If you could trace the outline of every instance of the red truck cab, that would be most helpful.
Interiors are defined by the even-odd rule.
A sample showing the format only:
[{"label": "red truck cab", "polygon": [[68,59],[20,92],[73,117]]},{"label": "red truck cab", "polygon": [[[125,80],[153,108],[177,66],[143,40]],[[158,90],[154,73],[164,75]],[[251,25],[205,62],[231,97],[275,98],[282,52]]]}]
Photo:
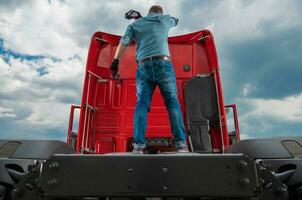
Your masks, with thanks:
[{"label": "red truck cab", "polygon": [[[120,63],[119,69],[120,79],[111,79],[109,68],[121,36],[100,32],[96,32],[91,39],[86,68],[81,106],[71,106],[71,111],[67,142],[75,145],[77,152],[96,153],[123,152],[131,151],[131,146],[133,135],[133,116],[136,103],[136,92],[135,81],[137,65],[135,58],[136,52],[134,42],[129,45]],[[228,131],[226,115],[226,107],[224,103],[218,60],[213,35],[209,30],[202,30],[192,33],[168,38],[170,53],[176,76],[178,89],[178,96],[191,150],[213,152],[224,152],[229,146],[231,141],[237,141],[240,137],[235,105],[228,105],[234,110],[235,126],[235,132],[230,136]],[[151,104],[151,110],[148,114],[148,124],[146,134],[149,146],[153,144],[171,145],[173,143],[168,114],[158,87],[154,93]],[[73,130],[73,115],[74,109],[80,109],[77,134]]]}]

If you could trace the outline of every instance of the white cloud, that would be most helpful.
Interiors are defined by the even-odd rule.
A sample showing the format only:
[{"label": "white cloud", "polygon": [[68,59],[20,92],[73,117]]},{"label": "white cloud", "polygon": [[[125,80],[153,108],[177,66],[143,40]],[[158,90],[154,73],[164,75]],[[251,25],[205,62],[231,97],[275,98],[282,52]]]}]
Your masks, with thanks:
[{"label": "white cloud", "polygon": [[[11,57],[8,65],[0,57],[0,81],[1,85],[0,96],[0,118],[2,119],[6,118],[5,123],[11,124],[12,128],[20,128],[26,130],[32,129],[32,132],[39,132],[38,130],[58,129],[65,133],[67,127],[70,104],[79,103],[80,101],[84,67],[83,63],[77,59],[70,59],[58,61],[54,61],[49,58],[40,59],[31,61],[19,59]],[[41,65],[47,67],[48,73],[42,76],[40,76],[37,70]],[[44,138],[51,137],[48,135],[40,135],[36,137]]]},{"label": "white cloud", "polygon": [[2,118],[6,118],[10,117],[15,118],[16,116],[14,113],[12,108],[8,108],[2,107],[0,105],[0,119]]},{"label": "white cloud", "polygon": [[248,118],[252,117],[256,118],[263,118],[268,119],[268,118],[280,121],[289,122],[302,122],[302,93],[294,96],[290,96],[283,99],[261,99],[257,98],[249,99],[248,98],[244,99],[239,99],[240,103],[246,104],[246,105],[251,107],[250,111],[240,117],[244,118]]},{"label": "white cloud", "polygon": [[9,70],[9,66],[0,56],[0,67],[1,65],[0,70],[0,75],[2,76],[7,74]]},{"label": "white cloud", "polygon": [[212,20],[214,21],[215,27],[216,38],[218,38],[229,41],[237,41],[261,37],[266,34],[272,28],[278,30],[282,30],[290,28],[295,26],[300,25],[301,19],[301,13],[298,9],[295,4],[288,1],[283,1],[277,2],[273,0],[259,1],[252,1],[248,4],[244,4],[247,1],[236,0],[232,1],[222,1],[216,8],[211,11],[210,15],[213,16]]},{"label": "white cloud", "polygon": [[54,1],[50,4],[46,1],[34,1],[34,3],[14,10],[2,10],[1,21],[0,37],[4,38],[5,46],[15,51],[30,54],[36,54],[49,55],[62,58],[67,58],[77,54],[82,55],[84,49],[79,48],[73,38],[69,34],[75,29],[71,26],[70,19],[70,9],[64,4]]},{"label": "white cloud", "polygon": [[[239,112],[239,118],[241,133],[245,134],[244,138],[248,138],[255,137],[256,133],[258,138],[259,136],[263,137],[268,133],[270,133],[273,131],[275,135],[281,135],[287,133],[282,133],[286,127],[290,127],[290,124],[297,124],[302,123],[302,93],[292,96],[287,97],[282,99],[272,99],[250,98],[239,98],[237,103],[244,107],[248,108],[243,112]],[[295,135],[298,133],[290,133]]]}]

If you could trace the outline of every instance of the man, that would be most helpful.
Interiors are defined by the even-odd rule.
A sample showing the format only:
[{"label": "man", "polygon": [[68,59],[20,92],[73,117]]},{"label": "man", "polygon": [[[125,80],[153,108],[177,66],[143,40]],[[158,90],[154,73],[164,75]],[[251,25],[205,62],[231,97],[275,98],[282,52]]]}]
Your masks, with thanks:
[{"label": "man", "polygon": [[110,67],[111,72],[114,78],[117,74],[119,61],[128,45],[135,39],[136,41],[136,58],[138,65],[136,77],[136,89],[137,101],[134,116],[134,134],[133,153],[143,153],[143,151],[146,146],[145,134],[147,123],[147,113],[150,109],[150,104],[155,87],[158,85],[159,87],[169,114],[170,123],[178,152],[188,152],[182,115],[177,95],[177,87],[174,69],[170,61],[170,55],[167,41],[169,29],[177,25],[178,19],[163,14],[163,8],[157,5],[151,7],[147,16],[138,19],[128,26],[124,36],[121,39],[115,54],[114,59]]}]

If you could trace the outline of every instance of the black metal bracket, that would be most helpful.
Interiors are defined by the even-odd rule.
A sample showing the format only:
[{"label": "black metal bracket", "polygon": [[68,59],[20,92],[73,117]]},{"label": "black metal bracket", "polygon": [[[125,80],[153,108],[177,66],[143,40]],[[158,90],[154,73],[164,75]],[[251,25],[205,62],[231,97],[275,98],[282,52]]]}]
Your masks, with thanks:
[{"label": "black metal bracket", "polygon": [[272,169],[259,160],[253,161],[247,157],[241,154],[199,154],[195,153],[181,154],[167,154],[137,155],[129,153],[116,154],[94,155],[75,155],[59,154],[55,155],[46,161],[31,169],[18,184],[14,186],[11,196],[12,200],[34,200],[67,199],[75,198],[80,199],[90,197],[186,197],[206,197],[212,199],[217,199],[221,198],[226,199],[238,198],[266,200],[270,199],[279,200],[285,200],[289,198],[289,192],[286,186],[276,175]]},{"label": "black metal bracket", "polygon": [[41,199],[46,200],[49,198],[44,198],[43,194],[40,190],[40,182],[39,184],[40,178],[40,173],[42,165],[43,164],[39,164],[39,165],[31,169],[18,184],[15,185],[11,193],[11,199],[15,200],[19,200],[23,199],[28,200],[39,200]]},{"label": "black metal bracket", "polygon": [[30,172],[20,183],[15,186],[12,200],[46,199],[50,198],[93,197],[187,197],[195,196],[204,197],[217,197],[222,198],[244,197],[249,198],[254,196],[258,186],[258,178],[255,169],[255,163],[244,155],[240,154],[233,154],[215,155],[191,153],[187,154],[160,154],[138,155],[126,153],[127,154],[84,155],[56,155],[40,165],[37,169]]},{"label": "black metal bracket", "polygon": [[259,200],[266,200],[270,199],[279,200],[287,200],[289,197],[289,193],[288,189],[285,184],[283,184],[281,180],[280,181],[276,175],[275,177],[274,171],[273,171],[267,166],[263,164],[261,160],[257,161],[259,165],[258,169],[258,173],[260,178],[261,194]]}]

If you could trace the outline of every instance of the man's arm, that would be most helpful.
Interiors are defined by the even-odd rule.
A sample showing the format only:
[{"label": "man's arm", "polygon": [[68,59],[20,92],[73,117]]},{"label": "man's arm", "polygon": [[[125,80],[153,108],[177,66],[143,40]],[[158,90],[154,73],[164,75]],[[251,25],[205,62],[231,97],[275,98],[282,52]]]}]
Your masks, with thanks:
[{"label": "man's arm", "polygon": [[126,48],[128,47],[124,45],[121,43],[120,42],[116,50],[114,58],[115,59],[121,60],[120,59],[124,53]]},{"label": "man's arm", "polygon": [[127,47],[131,42],[134,38],[134,34],[133,27],[130,25],[129,25],[124,35],[121,39],[119,44],[116,50],[114,58],[112,63],[110,67],[110,70],[113,77],[115,78],[117,74],[118,70],[119,61],[124,53]]},{"label": "man's arm", "polygon": [[164,15],[165,22],[167,23],[170,28],[177,26],[178,22],[178,19],[169,15]]}]

